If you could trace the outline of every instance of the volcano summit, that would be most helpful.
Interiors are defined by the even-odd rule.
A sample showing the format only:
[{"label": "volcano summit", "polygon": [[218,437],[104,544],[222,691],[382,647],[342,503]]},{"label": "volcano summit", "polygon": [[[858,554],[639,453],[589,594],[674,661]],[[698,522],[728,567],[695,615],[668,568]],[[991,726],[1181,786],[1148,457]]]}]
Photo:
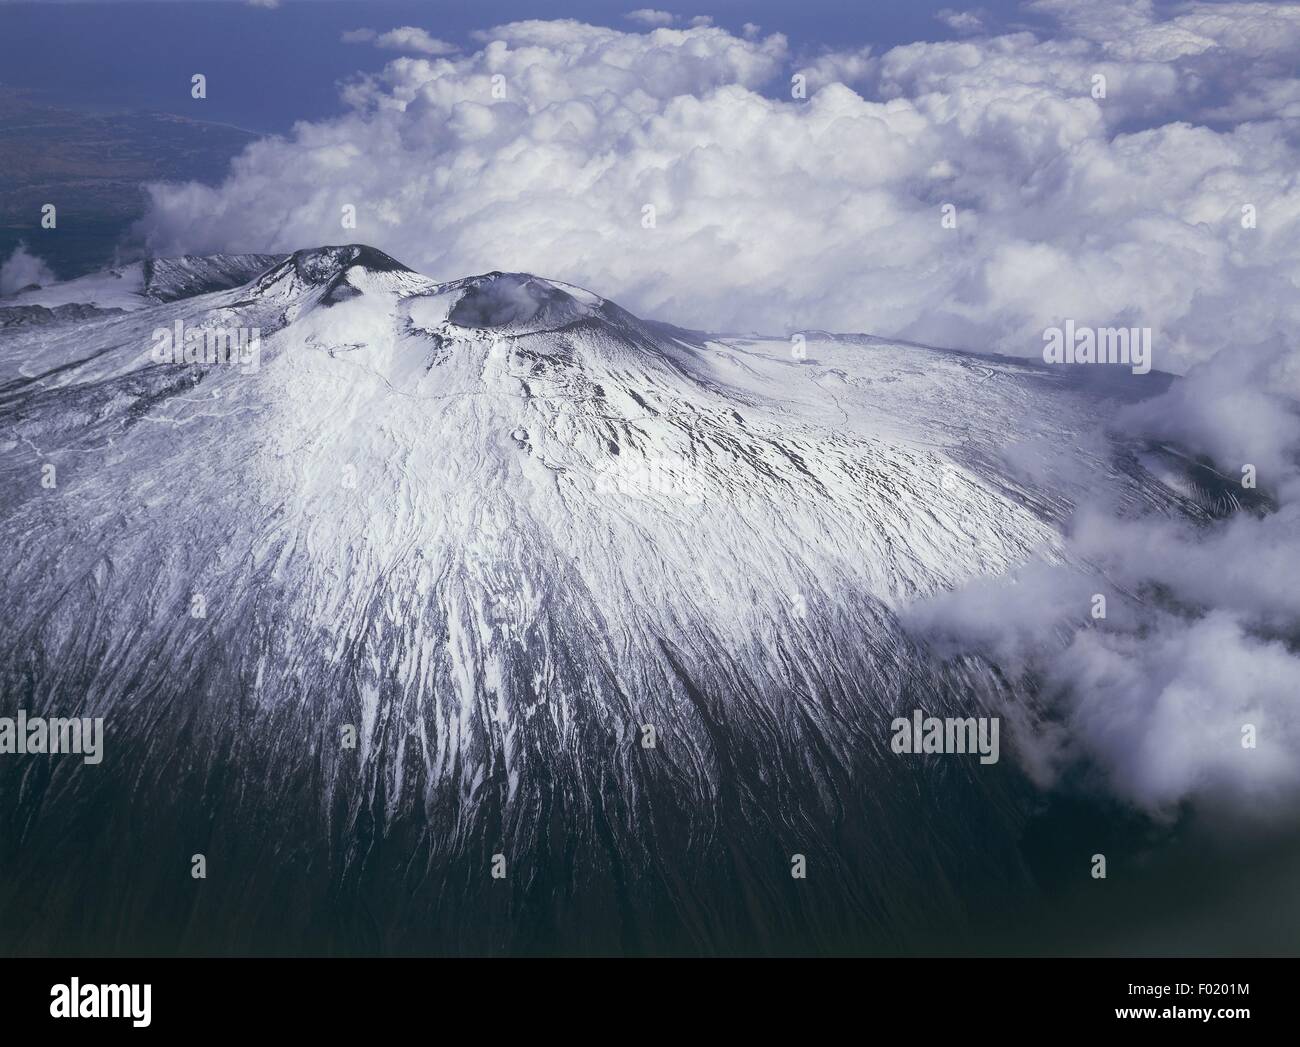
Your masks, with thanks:
[{"label": "volcano summit", "polygon": [[[992,657],[944,657],[902,624],[910,603],[1035,559],[1068,560],[1062,526],[1081,497],[1101,491],[1127,510],[1196,518],[1201,507],[1148,469],[1147,451],[1101,432],[1108,407],[1165,389],[1167,376],[1092,373],[846,335],[809,334],[799,359],[786,338],[711,336],[641,319],[591,292],[531,275],[498,273],[439,283],[368,247],[354,245],[267,256],[171,259],[26,292],[0,304],[0,414],[4,415],[1,714],[104,718],[103,764],[0,755],[0,917],[10,952],[656,953],[906,951],[926,942],[955,947],[1041,898],[1023,834],[1042,798],[1014,757],[1019,732],[1044,715],[1039,697],[1005,677]],[[893,752],[890,723],[922,713],[934,718],[1000,717],[1003,760]],[[259,369],[155,363],[150,332],[178,325],[261,331]],[[1069,470],[1012,469],[1003,452],[1008,445],[1070,448]],[[188,875],[196,854],[206,856],[206,879]]]}]

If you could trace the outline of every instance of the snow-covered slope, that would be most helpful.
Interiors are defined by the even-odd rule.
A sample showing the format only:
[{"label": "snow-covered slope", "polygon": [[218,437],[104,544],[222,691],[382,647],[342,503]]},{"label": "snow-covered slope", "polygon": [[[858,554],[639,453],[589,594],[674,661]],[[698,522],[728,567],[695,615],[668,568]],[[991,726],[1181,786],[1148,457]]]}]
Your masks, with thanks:
[{"label": "snow-covered slope", "polygon": [[[1017,702],[991,664],[936,659],[897,624],[909,601],[1037,556],[1061,557],[1060,524],[1080,494],[1105,490],[1117,504],[1195,511],[1099,429],[1104,401],[1152,392],[1165,379],[1096,381],[1031,364],[845,336],[811,335],[797,358],[788,339],[710,337],[644,321],[590,292],[530,275],[495,273],[439,284],[364,246],[300,251],[222,289],[249,260],[153,262],[129,312],[0,330],[0,411],[3,416],[3,712],[104,715],[109,742],[101,767],[54,761],[38,772],[0,765],[0,788],[30,814],[6,813],[7,883],[46,883],[50,908],[79,897],[80,935],[104,948],[332,948],[392,951],[895,949],[1033,892],[1017,839],[1031,796],[1013,761],[919,760],[891,753],[889,723],[896,714],[983,715]],[[185,326],[261,331],[258,367],[153,362],[153,331]],[[58,928],[15,915],[14,948],[35,948]],[[136,913],[143,924],[126,928],[95,908],[96,899]],[[73,284],[42,291],[44,305],[79,300]],[[212,871],[196,892],[187,869],[198,852]],[[5,885],[0,913],[30,912]],[[806,856],[808,879],[791,878],[792,855]],[[85,899],[86,861],[103,862]],[[1051,467],[1058,448],[1071,450],[1068,471]]]},{"label": "snow-covered slope", "polygon": [[166,302],[239,286],[281,259],[279,255],[240,255],[189,256],[165,259],[147,259],[49,286],[28,288],[8,297],[0,297],[0,310],[30,306],[56,307],[69,304],[89,305],[105,309],[134,310],[158,302]]}]

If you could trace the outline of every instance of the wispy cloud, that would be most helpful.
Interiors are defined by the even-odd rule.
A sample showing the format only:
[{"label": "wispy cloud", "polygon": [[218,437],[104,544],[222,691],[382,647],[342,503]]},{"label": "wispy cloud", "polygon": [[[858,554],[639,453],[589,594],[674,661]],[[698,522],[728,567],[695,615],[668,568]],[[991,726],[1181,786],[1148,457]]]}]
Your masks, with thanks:
[{"label": "wispy cloud", "polygon": [[454,45],[431,36],[426,30],[417,27],[403,26],[381,33],[373,29],[363,28],[346,31],[342,34],[342,41],[346,43],[370,43],[379,48],[433,56],[453,54],[459,49]]}]

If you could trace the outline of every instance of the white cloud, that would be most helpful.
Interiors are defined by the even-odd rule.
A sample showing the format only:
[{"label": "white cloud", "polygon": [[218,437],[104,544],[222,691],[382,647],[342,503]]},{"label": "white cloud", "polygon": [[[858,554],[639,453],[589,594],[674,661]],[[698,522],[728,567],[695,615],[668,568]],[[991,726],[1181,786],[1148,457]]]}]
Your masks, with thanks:
[{"label": "white cloud", "polygon": [[32,284],[46,285],[55,281],[54,275],[47,265],[38,257],[29,252],[25,244],[20,243],[7,260],[0,264],[0,295],[10,295]]},{"label": "white cloud", "polygon": [[648,8],[643,8],[628,12],[625,16],[628,20],[650,27],[664,27],[672,25],[678,20],[677,16],[666,11]]},{"label": "white cloud", "polygon": [[458,49],[455,45],[432,37],[426,30],[417,27],[403,26],[381,33],[372,29],[364,28],[346,31],[342,34],[341,39],[343,43],[371,43],[378,48],[435,56],[455,53]]},{"label": "white cloud", "polygon": [[856,50],[823,52],[800,69],[807,79],[807,87],[810,92],[833,84],[860,85],[878,76],[881,62],[873,56],[873,48],[869,45]]},{"label": "white cloud", "polygon": [[[1077,519],[1070,547],[1071,556],[1100,568],[1091,577],[1079,568],[1038,564],[922,602],[906,613],[910,628],[929,637],[939,653],[991,653],[1009,678],[1033,681],[1052,716],[1009,707],[1020,755],[1036,780],[1045,785],[1082,766],[1100,774],[1112,792],[1153,816],[1174,817],[1185,802],[1283,822],[1300,815],[1300,706],[1294,695],[1300,660],[1292,640],[1300,619],[1300,596],[1295,589],[1300,506],[1293,502],[1266,516],[1239,515],[1205,530],[1159,517],[1122,520],[1091,509]],[[1107,619],[1090,618],[1092,593],[1107,595]],[[1243,746],[1243,727],[1253,725],[1252,746]],[[1141,604],[1125,596],[1141,592]]]},{"label": "white cloud", "polygon": [[1214,52],[1224,55],[1293,58],[1300,45],[1300,6],[1288,3],[1191,3],[1182,5],[1168,18],[1158,18],[1153,0],[1106,0],[1085,4],[1070,0],[1035,0],[1030,7],[1055,16],[1072,32],[1102,45],[1106,52],[1125,59],[1167,61]]},{"label": "white cloud", "polygon": [[946,8],[937,12],[935,18],[954,31],[963,34],[972,34],[981,32],[984,28],[984,12],[978,9],[972,10],[958,10]]},{"label": "white cloud", "polygon": [[[1089,25],[1050,41],[1027,34],[829,54],[796,66],[781,35],[739,37],[714,26],[628,33],[568,21],[532,21],[493,29],[476,53],[439,61],[403,57],[346,89],[347,113],[336,120],[300,126],[291,140],[256,143],[221,187],[155,187],[146,229],[156,249],[290,249],[340,238],[339,207],[354,202],[362,219],[355,234],[414,266],[447,278],[496,268],[535,271],[589,286],[638,311],[702,328],[782,330],[803,326],[866,331],[1036,356],[1043,328],[1069,318],[1095,327],[1126,321],[1155,329],[1155,367],[1182,371],[1227,346],[1279,337],[1300,327],[1300,190],[1292,176],[1299,158],[1294,130],[1274,118],[1215,127],[1196,124],[1197,112],[1260,104],[1263,87],[1240,62],[1234,90],[1208,99],[1200,87],[1208,66],[1190,76],[1178,58],[1111,57],[1119,44]],[[1273,43],[1240,23],[1197,22],[1225,55],[1272,55]],[[1134,39],[1161,26],[1140,10],[1119,20],[1116,31]],[[798,68],[809,73],[809,98],[789,98],[789,77]],[[940,207],[957,207],[957,229],[941,228]],[[658,209],[655,229],[640,226],[645,203]],[[1107,77],[1106,98],[1091,97],[1094,74]],[[1241,227],[1246,204],[1257,208],[1258,228]],[[1270,8],[1260,25],[1287,24]]]},{"label": "white cloud", "polygon": [[1245,339],[1192,369],[1184,380],[1159,397],[1125,409],[1119,416],[1120,424],[1145,436],[1195,448],[1237,473],[1246,462],[1256,467],[1262,484],[1300,502],[1300,490],[1290,490],[1298,475],[1294,459],[1300,447],[1300,353],[1294,336],[1275,339],[1265,345],[1252,345]]},{"label": "white cloud", "polygon": [[[1300,764],[1294,755],[1300,743],[1300,705],[1295,700],[1295,680],[1300,661],[1282,642],[1255,636],[1235,615],[1216,610],[1189,625],[1153,629],[1143,636],[1080,631],[1055,670],[1071,680],[1077,696],[1071,723],[1074,742],[1104,769],[1113,788],[1149,812],[1172,816],[1189,796],[1213,806],[1270,819],[1293,815],[1300,797]],[[1242,746],[1246,725],[1255,728],[1255,747]]]},{"label": "white cloud", "polygon": [[281,0],[246,0],[247,4],[250,6],[268,9],[275,9],[280,6]]},{"label": "white cloud", "polygon": [[[1016,716],[1022,749],[1037,781],[1046,782],[1081,764],[1100,772],[1113,792],[1152,815],[1174,817],[1188,800],[1239,818],[1243,815],[1284,822],[1300,815],[1300,709],[1294,686],[1300,675],[1300,588],[1300,355],[1292,341],[1226,348],[1154,400],[1127,407],[1114,418],[1117,428],[1201,455],[1220,492],[1241,492],[1241,466],[1254,465],[1259,489],[1277,504],[1271,512],[1239,512],[1213,522],[1089,506],[1075,514],[1064,551],[1075,566],[1037,564],[923,601],[905,612],[910,625],[944,653],[990,652],[1012,678],[1032,679],[1052,701],[1057,717],[1025,729],[1032,717]],[[1106,619],[1091,619],[1093,592],[1108,596]],[[1242,745],[1245,725],[1251,725],[1254,745]]]}]

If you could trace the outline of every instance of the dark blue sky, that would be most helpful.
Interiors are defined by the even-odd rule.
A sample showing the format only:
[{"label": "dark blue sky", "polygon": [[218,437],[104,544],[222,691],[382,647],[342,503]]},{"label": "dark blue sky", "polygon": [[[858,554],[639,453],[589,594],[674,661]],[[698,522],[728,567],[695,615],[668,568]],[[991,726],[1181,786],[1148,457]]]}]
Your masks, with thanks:
[{"label": "dark blue sky", "polygon": [[[41,89],[52,102],[155,109],[229,123],[263,132],[285,132],[295,119],[319,119],[338,111],[337,83],[358,72],[379,70],[395,53],[339,41],[343,30],[366,27],[384,30],[407,24],[424,27],[436,37],[470,47],[470,32],[517,19],[570,17],[626,29],[638,28],[623,16],[637,7],[658,7],[686,15],[707,14],[732,31],[749,21],[786,34],[797,52],[871,44],[882,48],[923,39],[949,39],[954,34],[934,16],[940,9],[965,6],[949,0],[770,0],[703,0],[691,8],[639,0],[547,0],[482,0],[473,4],[432,0],[288,0],[274,11],[221,0],[102,0],[86,3],[0,3],[0,84]],[[995,12],[995,25],[1028,20],[1014,2],[995,0],[980,5]],[[197,71],[209,77],[209,96],[199,114],[189,96],[190,76]]]}]

